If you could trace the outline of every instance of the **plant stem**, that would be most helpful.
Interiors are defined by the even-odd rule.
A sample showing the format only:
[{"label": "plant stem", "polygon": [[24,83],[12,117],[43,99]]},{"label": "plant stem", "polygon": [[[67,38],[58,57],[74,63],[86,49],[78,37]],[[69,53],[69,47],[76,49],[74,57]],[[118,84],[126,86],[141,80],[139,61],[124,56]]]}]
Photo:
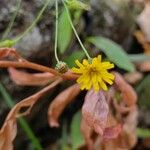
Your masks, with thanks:
[{"label": "plant stem", "polygon": [[59,61],[57,53],[58,37],[58,0],[55,0],[55,11],[56,15],[55,28],[55,47],[54,51],[55,53],[55,57],[58,64],[59,62]]},{"label": "plant stem", "polygon": [[5,31],[2,37],[2,40],[6,39],[8,35],[9,34],[12,27],[14,23],[16,17],[21,5],[22,0],[17,0],[17,5],[16,10],[15,10],[10,22],[8,25],[8,26]]},{"label": "plant stem", "polygon": [[49,3],[51,0],[46,0],[46,1],[43,7],[40,11],[36,18],[33,22],[25,31],[25,32],[15,39],[15,41],[16,43],[22,39],[27,33],[31,31],[40,19],[43,14],[43,13],[47,7]]},{"label": "plant stem", "polygon": [[91,58],[88,53],[82,42],[79,37],[77,32],[73,24],[71,17],[70,12],[67,6],[64,1],[65,0],[62,0],[63,3],[67,13],[68,17],[68,19],[73,30],[75,35],[78,40],[79,43],[86,55],[89,60],[91,60]]},{"label": "plant stem", "polygon": [[[21,127],[24,131],[29,139],[31,140],[33,147],[37,150],[43,150],[43,149],[38,139],[34,134],[32,130],[29,125],[23,117],[19,117],[21,118],[18,118],[19,123]],[[3,97],[5,101],[9,108],[12,108],[15,104],[13,100],[9,94],[6,90],[4,86],[0,83],[0,90],[1,94]]]}]

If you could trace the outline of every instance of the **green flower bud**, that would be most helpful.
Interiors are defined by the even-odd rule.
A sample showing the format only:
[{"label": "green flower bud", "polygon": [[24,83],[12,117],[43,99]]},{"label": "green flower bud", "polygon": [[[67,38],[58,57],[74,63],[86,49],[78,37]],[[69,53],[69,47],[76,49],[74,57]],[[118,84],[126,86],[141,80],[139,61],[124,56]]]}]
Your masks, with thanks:
[{"label": "green flower bud", "polygon": [[57,63],[55,68],[58,72],[63,73],[67,72],[68,71],[68,67],[66,63],[61,61]]}]

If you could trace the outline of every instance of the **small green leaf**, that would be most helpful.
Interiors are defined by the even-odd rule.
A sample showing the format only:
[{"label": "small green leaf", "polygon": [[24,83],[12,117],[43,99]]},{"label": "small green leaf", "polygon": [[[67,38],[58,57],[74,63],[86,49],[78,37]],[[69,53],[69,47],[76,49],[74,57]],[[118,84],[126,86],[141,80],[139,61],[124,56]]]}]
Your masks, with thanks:
[{"label": "small green leaf", "polygon": [[76,59],[81,60],[85,55],[83,51],[77,51],[73,53],[70,55],[70,56],[65,58],[64,60],[67,64],[69,67],[70,68],[74,67],[75,65],[75,61]]},{"label": "small green leaf", "polygon": [[68,46],[71,40],[72,34],[72,29],[68,19],[67,12],[65,10],[64,8],[59,18],[58,31],[58,47],[61,53],[64,53]]},{"label": "small green leaf", "polygon": [[65,1],[70,9],[77,9],[90,10],[90,6],[78,0],[65,0]]},{"label": "small green leaf", "polygon": [[98,48],[104,52],[108,58],[109,59],[114,63],[120,68],[131,72],[134,71],[135,71],[135,67],[131,61],[130,60],[127,54],[120,45],[119,45],[111,40],[107,38],[101,37],[92,37],[87,40],[92,43]]},{"label": "small green leaf", "polygon": [[137,136],[141,138],[150,138],[150,129],[147,129],[137,128]]},{"label": "small green leaf", "polygon": [[81,116],[81,112],[80,111],[76,113],[73,118],[71,125],[71,131],[72,145],[72,150],[77,150],[79,147],[80,146],[85,143],[85,142],[82,135],[80,131]]},{"label": "small green leaf", "polygon": [[130,54],[128,55],[131,61],[134,62],[140,62],[150,60],[150,55],[138,54]]},{"label": "small green leaf", "polygon": [[150,74],[145,77],[144,78],[141,82],[137,85],[136,90],[138,94],[138,101],[139,107],[143,107],[147,109],[148,111],[150,108],[150,100],[149,102],[150,96],[150,91],[149,93],[150,85]]},{"label": "small green leaf", "polygon": [[1,41],[0,44],[0,48],[3,47],[11,47],[17,42],[14,40],[3,40],[5,41]]}]

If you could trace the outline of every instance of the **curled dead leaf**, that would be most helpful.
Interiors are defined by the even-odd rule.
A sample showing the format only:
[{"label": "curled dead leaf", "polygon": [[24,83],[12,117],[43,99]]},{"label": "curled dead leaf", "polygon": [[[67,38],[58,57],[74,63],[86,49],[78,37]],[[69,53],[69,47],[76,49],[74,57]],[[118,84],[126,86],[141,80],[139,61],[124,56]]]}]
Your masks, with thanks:
[{"label": "curled dead leaf", "polygon": [[[29,113],[33,106],[37,101],[42,96],[47,92],[53,88],[63,80],[59,79],[57,80],[51,84],[35,94],[27,98],[26,98],[20,102],[15,105],[9,113],[1,129],[0,130],[0,150],[12,150],[13,148],[13,141],[16,136],[17,132],[17,127],[16,118],[21,115],[27,115]],[[25,107],[25,108],[29,108],[26,111],[20,114],[20,110]]]},{"label": "curled dead leaf", "polygon": [[137,30],[134,34],[134,35],[139,43],[143,46],[144,52],[146,54],[150,54],[150,42],[147,42],[144,36],[144,35],[141,31]]},{"label": "curled dead leaf", "polygon": [[10,78],[17,84],[19,85],[30,86],[38,86],[45,85],[55,80],[57,80],[55,79],[59,77],[57,77],[50,73],[36,73],[34,74],[28,73],[21,71],[18,70],[14,68],[9,68],[8,70]]},{"label": "curled dead leaf", "polygon": [[143,78],[143,74],[140,72],[130,72],[132,73],[127,73],[123,75],[125,80],[129,83],[131,84],[135,84],[136,83]]},{"label": "curled dead leaf", "polygon": [[83,118],[90,127],[97,133],[101,135],[103,135],[104,130],[106,126],[107,120],[108,110],[109,112],[108,107],[108,105],[106,101],[106,99],[102,91],[96,92],[92,89],[89,91],[88,91],[87,95],[86,95],[84,103],[82,107],[82,116]]},{"label": "curled dead leaf", "polygon": [[21,61],[22,60],[23,61],[24,60],[17,52],[14,48],[0,48],[0,58],[8,57],[9,56],[14,57],[18,60]]},{"label": "curled dead leaf", "polygon": [[137,68],[138,67],[140,71],[145,72],[150,72],[150,61],[147,61],[137,64]]},{"label": "curled dead leaf", "polygon": [[132,87],[132,86],[128,84],[125,80],[122,75],[117,72],[113,72],[113,73],[115,76],[115,88],[121,92],[122,98],[122,99],[125,103],[126,104],[128,105],[126,106],[134,106],[136,104],[137,100],[137,95],[135,91]]},{"label": "curled dead leaf", "polygon": [[145,7],[141,14],[138,16],[137,21],[137,22],[142,30],[143,34],[144,32],[145,38],[147,41],[148,42],[150,42],[150,19],[148,19],[150,15],[150,1],[148,1],[145,5]]},{"label": "curled dead leaf", "polygon": [[57,127],[59,126],[58,119],[61,114],[66,106],[80,93],[80,89],[78,84],[76,84],[66,89],[56,96],[56,97],[52,102],[49,107],[48,112],[48,121],[50,126],[53,127]]},{"label": "curled dead leaf", "polygon": [[93,131],[89,125],[88,127],[88,125],[84,119],[82,117],[81,121],[80,130],[81,128],[81,133],[82,133],[85,140],[86,144],[88,148],[88,150],[92,150],[94,146],[94,142],[91,136]]},{"label": "curled dead leaf", "polygon": [[123,125],[119,124],[113,127],[111,127],[105,128],[103,136],[103,138],[108,140],[109,139],[113,139],[117,138],[120,133],[122,130],[122,126]]}]

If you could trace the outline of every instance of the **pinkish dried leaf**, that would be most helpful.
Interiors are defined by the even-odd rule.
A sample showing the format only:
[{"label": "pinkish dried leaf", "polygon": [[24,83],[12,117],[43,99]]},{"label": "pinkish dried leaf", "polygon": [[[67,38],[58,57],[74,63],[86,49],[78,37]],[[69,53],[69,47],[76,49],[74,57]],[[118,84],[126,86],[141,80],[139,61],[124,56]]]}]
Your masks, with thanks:
[{"label": "pinkish dried leaf", "polygon": [[124,79],[122,75],[117,72],[113,72],[113,73],[115,76],[115,85],[116,89],[120,91],[122,95],[122,99],[125,103],[126,104],[128,105],[126,106],[132,106],[136,104],[137,100],[137,95],[135,91],[132,86],[127,83]]},{"label": "pinkish dried leaf", "polygon": [[120,133],[122,130],[122,126],[123,125],[119,124],[113,127],[111,127],[105,128],[103,136],[104,139],[112,139],[117,138]]},{"label": "pinkish dried leaf", "polygon": [[18,60],[21,61],[19,60],[24,60],[16,51],[14,48],[0,48],[0,58],[8,57],[9,56],[14,57]]},{"label": "pinkish dried leaf", "polygon": [[71,102],[72,102],[75,97],[80,93],[80,89],[78,84],[76,84],[66,89],[59,94],[52,102],[49,107],[48,112],[48,117],[49,125],[52,127],[57,127],[59,126],[58,119],[61,114],[66,106]]},{"label": "pinkish dried leaf", "polygon": [[137,68],[138,67],[140,71],[145,72],[150,72],[150,61],[147,61],[137,64]]},{"label": "pinkish dried leaf", "polygon": [[90,127],[97,133],[101,135],[103,135],[104,130],[106,126],[108,113],[109,112],[108,108],[108,104],[107,103],[103,92],[102,91],[96,92],[92,89],[87,93],[87,94],[85,98],[85,101],[82,108],[82,112],[83,118]]},{"label": "pinkish dried leaf", "polygon": [[127,82],[131,84],[135,84],[136,83],[143,78],[143,74],[140,72],[130,72],[132,73],[128,73],[124,74],[124,77]]},{"label": "pinkish dried leaf", "polygon": [[8,69],[10,77],[15,83],[19,85],[30,86],[38,86],[45,85],[55,80],[56,80],[56,78],[53,74],[49,73],[36,73],[34,74],[28,73],[21,71],[20,71],[14,68],[10,68]]},{"label": "pinkish dried leaf", "polygon": [[20,114],[20,110],[25,107],[25,108],[29,108],[26,111],[21,114],[22,115],[26,115],[31,112],[30,111],[33,106],[37,101],[41,97],[47,92],[53,88],[59,83],[63,80],[59,79],[58,80],[54,82],[50,85],[46,87],[40,91],[33,95],[16,104],[9,113],[1,129],[0,130],[0,150],[12,150],[13,148],[13,141],[16,136],[17,132],[17,126],[16,119]]},{"label": "pinkish dried leaf", "polygon": [[88,125],[84,119],[82,117],[81,123],[80,130],[81,128],[81,133],[82,133],[85,140],[86,144],[88,148],[88,150],[92,150],[94,145],[94,142],[91,136],[92,135],[92,131],[93,131],[89,125],[88,127]]}]

